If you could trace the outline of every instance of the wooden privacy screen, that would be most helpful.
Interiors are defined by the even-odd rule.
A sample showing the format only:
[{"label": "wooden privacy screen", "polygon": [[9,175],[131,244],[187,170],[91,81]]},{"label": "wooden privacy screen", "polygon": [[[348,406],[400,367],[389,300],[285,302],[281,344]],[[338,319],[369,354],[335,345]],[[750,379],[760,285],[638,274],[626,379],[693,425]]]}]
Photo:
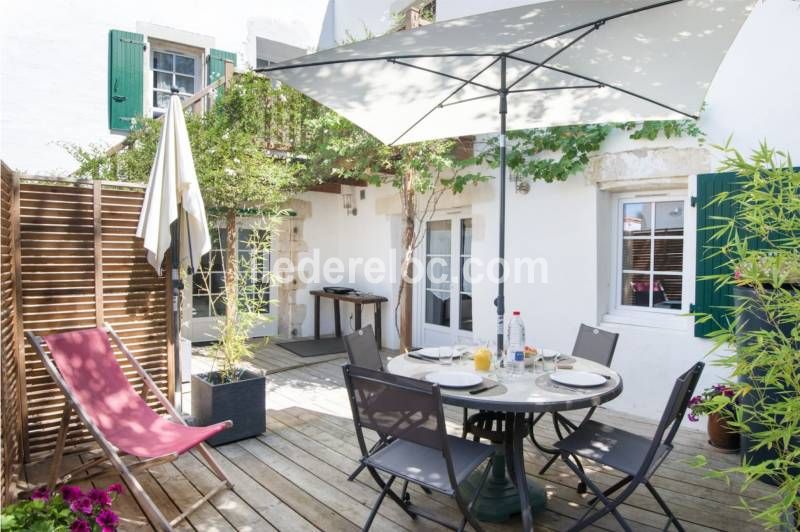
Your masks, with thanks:
[{"label": "wooden privacy screen", "polygon": [[[22,328],[40,334],[110,324],[165,393],[172,398],[172,346],[168,338],[168,302],[165,277],[158,277],[146,260],[141,241],[134,236],[144,195],[143,186],[125,183],[44,181],[38,178],[21,180],[18,218],[20,241]],[[23,451],[25,461],[34,461],[52,452],[65,401],[26,340],[22,357],[25,378],[20,389]],[[72,447],[91,442],[91,438],[73,414],[67,444]],[[140,385],[133,371],[126,363],[122,365],[136,387]]]},{"label": "wooden privacy screen", "polygon": [[1,168],[0,173],[0,343],[2,347],[2,358],[0,362],[0,400],[2,407],[0,414],[2,457],[0,484],[1,490],[0,499],[4,505],[13,498],[13,487],[16,481],[22,459],[22,423],[19,398],[19,384],[17,339],[19,334],[17,311],[16,313],[15,270],[13,260],[12,206],[15,202],[11,197],[18,192],[11,172],[4,164],[0,164]]}]

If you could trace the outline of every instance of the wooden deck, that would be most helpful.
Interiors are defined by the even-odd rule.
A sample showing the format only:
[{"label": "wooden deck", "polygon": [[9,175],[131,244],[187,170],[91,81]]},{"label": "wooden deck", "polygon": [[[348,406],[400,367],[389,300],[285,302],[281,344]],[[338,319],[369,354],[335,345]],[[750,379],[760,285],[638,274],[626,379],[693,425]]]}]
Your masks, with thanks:
[{"label": "wooden deck", "polygon": [[[235,482],[235,490],[221,493],[196,513],[179,529],[261,531],[360,530],[378,493],[367,471],[352,483],[345,478],[356,467],[359,454],[341,374],[342,354],[302,359],[276,346],[259,347],[255,364],[269,372],[267,401],[268,411],[267,432],[259,437],[223,446],[212,451]],[[760,530],[742,511],[731,508],[739,503],[739,488],[705,477],[685,461],[704,452],[715,465],[734,464],[736,457],[710,451],[703,432],[682,428],[676,439],[676,449],[652,480],[688,531],[716,530],[737,531]],[[175,516],[215,482],[212,472],[192,453],[168,465],[156,467],[139,477],[169,519]],[[546,486],[549,498],[547,510],[536,516],[536,530],[565,530],[586,510],[585,498],[575,492],[576,479],[566,467],[559,463],[537,480]],[[645,489],[632,495],[621,511],[635,529],[644,531],[662,529],[667,521]],[[374,523],[373,530],[442,530],[425,520],[412,521],[396,506],[387,500]],[[647,435],[655,428],[653,422],[600,408],[594,418]],[[126,519],[123,530],[144,529],[142,513],[131,496],[125,494],[115,505]],[[441,515],[460,516],[451,500],[440,496],[427,497],[416,489],[411,492],[418,503],[435,508]],[[528,475],[537,472],[546,459],[529,444],[525,453]],[[588,465],[593,477],[602,486],[610,486],[620,477],[617,473]],[[26,478],[33,483],[45,481],[46,464],[29,465]],[[488,531],[520,530],[519,518],[500,525],[485,525]],[[460,434],[460,411],[447,409],[451,432]],[[593,530],[619,530],[618,524],[607,516]],[[751,499],[769,492],[766,485],[754,485],[746,495]],[[82,457],[73,455],[64,459],[75,464]],[[545,441],[554,434],[542,426]],[[199,365],[208,363],[203,357],[195,357]],[[103,487],[115,479],[99,481]]]}]

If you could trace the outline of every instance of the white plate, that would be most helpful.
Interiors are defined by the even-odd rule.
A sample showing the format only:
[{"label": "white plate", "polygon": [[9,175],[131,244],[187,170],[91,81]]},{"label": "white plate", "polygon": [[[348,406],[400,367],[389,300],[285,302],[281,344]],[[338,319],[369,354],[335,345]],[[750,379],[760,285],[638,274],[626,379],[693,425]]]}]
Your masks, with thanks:
[{"label": "white plate", "polygon": [[477,374],[457,371],[435,371],[425,375],[425,380],[439,385],[446,388],[466,388],[478,385],[483,382],[483,378]]},{"label": "white plate", "polygon": [[605,384],[607,381],[604,376],[594,373],[584,371],[568,370],[560,370],[550,374],[550,379],[555,382],[569,386],[588,387],[599,386]]},{"label": "white plate", "polygon": [[434,359],[438,359],[446,356],[454,350],[449,347],[443,347],[441,348],[435,347],[433,348],[423,348],[412,352],[413,354],[427,358]]}]

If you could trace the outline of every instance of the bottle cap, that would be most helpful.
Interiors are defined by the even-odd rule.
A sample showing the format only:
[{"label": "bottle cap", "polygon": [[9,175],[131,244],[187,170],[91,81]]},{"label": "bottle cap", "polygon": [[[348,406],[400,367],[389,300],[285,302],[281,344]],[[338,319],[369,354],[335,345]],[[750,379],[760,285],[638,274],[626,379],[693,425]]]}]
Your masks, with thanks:
[{"label": "bottle cap", "polygon": [[513,312],[513,316],[518,316],[520,315],[520,311],[516,310],[514,311]]}]

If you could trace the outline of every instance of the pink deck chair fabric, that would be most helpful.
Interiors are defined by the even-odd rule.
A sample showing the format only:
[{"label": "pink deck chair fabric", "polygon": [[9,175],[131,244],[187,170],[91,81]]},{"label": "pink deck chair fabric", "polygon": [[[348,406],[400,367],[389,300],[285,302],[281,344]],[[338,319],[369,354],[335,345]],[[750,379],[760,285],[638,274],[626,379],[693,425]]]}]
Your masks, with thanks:
[{"label": "pink deck chair fabric", "polygon": [[226,428],[224,423],[203,427],[191,427],[170,421],[153,411],[134,389],[123,372],[114,354],[106,330],[95,328],[55,334],[43,337],[59,371],[72,392],[73,398],[109,442],[121,451],[142,458],[152,458],[174,453],[181,454]]}]

